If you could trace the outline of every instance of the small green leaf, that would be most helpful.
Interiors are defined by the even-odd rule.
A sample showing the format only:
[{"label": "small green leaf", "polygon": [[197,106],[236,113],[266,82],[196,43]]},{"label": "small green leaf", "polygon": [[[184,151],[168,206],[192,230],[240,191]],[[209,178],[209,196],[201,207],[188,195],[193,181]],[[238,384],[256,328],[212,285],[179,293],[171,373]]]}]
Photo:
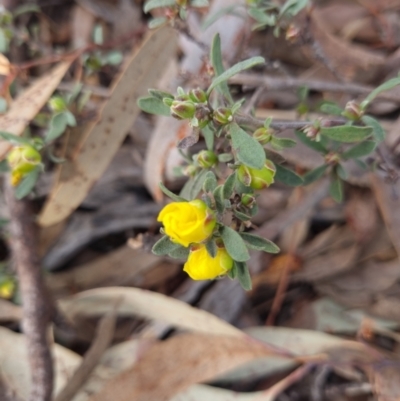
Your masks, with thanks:
[{"label": "small green leaf", "polygon": [[246,245],[241,237],[238,232],[227,226],[222,226],[220,232],[221,230],[221,236],[228,254],[236,261],[243,262],[247,261],[250,257]]},{"label": "small green leaf", "polygon": [[213,258],[215,258],[217,254],[217,248],[215,240],[210,240],[205,243],[205,246],[209,255]]},{"label": "small green leaf", "polygon": [[17,145],[26,144],[30,145],[30,141],[27,139],[23,137],[20,137],[16,135],[7,132],[1,131],[0,132],[0,137],[6,141],[12,143],[13,145]]},{"label": "small green leaf", "polygon": [[53,115],[50,121],[50,126],[48,131],[45,137],[45,142],[49,142],[54,140],[61,136],[64,132],[67,126],[68,118],[65,111],[57,114]]},{"label": "small green leaf", "polygon": [[233,210],[234,215],[240,220],[243,221],[248,221],[252,218],[250,217],[244,213],[241,212],[236,210]]},{"label": "small green leaf", "polygon": [[229,162],[233,160],[233,155],[230,153],[223,153],[218,155],[218,160],[223,163],[225,163]]},{"label": "small green leaf", "polygon": [[382,92],[389,90],[395,87],[396,86],[400,85],[400,77],[395,77],[385,82],[373,90],[366,98],[361,104],[361,107],[364,108],[378,95]]},{"label": "small green leaf", "polygon": [[74,114],[67,110],[67,111],[64,112],[66,116],[67,125],[73,127],[75,127],[77,123],[76,124],[76,119],[74,115]]},{"label": "small green leaf", "polygon": [[245,264],[247,263],[239,262],[235,261],[234,264],[235,272],[239,282],[243,288],[244,290],[248,291],[252,289],[252,282],[247,265]]},{"label": "small green leaf", "polygon": [[199,8],[208,7],[209,5],[209,1],[207,0],[191,0],[190,2],[190,6],[195,8]]},{"label": "small green leaf", "polygon": [[223,82],[225,82],[235,75],[244,70],[254,67],[255,65],[264,64],[266,60],[262,57],[258,56],[243,61],[236,64],[214,79],[211,84],[207,91],[207,94],[210,94],[214,88],[215,88]]},{"label": "small green leaf", "polygon": [[328,164],[324,164],[306,173],[303,177],[304,184],[305,186],[310,184],[316,181],[324,175],[329,166]]},{"label": "small green leaf", "polygon": [[225,206],[223,194],[223,187],[224,186],[220,185],[216,187],[216,188],[213,192],[213,194],[215,202],[216,209],[218,213],[223,213],[225,209]]},{"label": "small green leaf", "polygon": [[201,129],[201,132],[204,138],[206,143],[207,149],[213,151],[214,149],[214,132],[207,124],[205,127]]},{"label": "small green leaf", "polygon": [[190,248],[186,248],[182,246],[180,246],[175,249],[169,252],[168,255],[169,256],[172,258],[176,259],[187,260],[188,257],[190,252]]},{"label": "small green leaf", "polygon": [[283,183],[290,186],[299,186],[303,184],[303,180],[302,177],[301,177],[291,170],[284,167],[280,165],[276,165],[276,169],[275,180]]},{"label": "small green leaf", "polygon": [[227,177],[227,178],[223,186],[223,196],[225,199],[229,199],[232,195],[235,185],[235,179],[236,174],[234,173]]},{"label": "small green leaf", "polygon": [[344,126],[328,127],[322,127],[320,133],[333,140],[340,142],[350,143],[359,142],[369,137],[372,133],[372,127],[365,127],[342,125]]},{"label": "small green leaf", "polygon": [[270,139],[272,140],[269,142],[272,147],[279,151],[286,148],[290,148],[295,147],[297,143],[293,140],[288,138],[279,138],[274,136]]},{"label": "small green leaf", "polygon": [[205,178],[204,182],[203,187],[204,192],[213,192],[217,186],[217,180],[215,175],[212,171],[208,171]]},{"label": "small green leaf", "polygon": [[237,269],[235,263],[234,263],[232,268],[229,270],[227,274],[229,278],[234,279],[237,277]]},{"label": "small green leaf", "polygon": [[318,152],[323,154],[327,154],[329,150],[325,148],[321,142],[317,142],[312,140],[308,137],[306,135],[304,132],[297,130],[295,133],[298,139],[306,146]]},{"label": "small green leaf", "polygon": [[[223,64],[222,56],[220,35],[216,34],[213,39],[210,51],[210,57],[211,65],[213,66],[216,77],[221,76],[225,70]],[[230,103],[234,103],[231,95],[226,81],[221,81],[218,85],[216,85],[217,89]]]},{"label": "small green leaf", "polygon": [[279,253],[280,251],[279,247],[276,244],[269,240],[256,235],[243,232],[240,235],[248,245],[251,249],[259,250],[270,253]]},{"label": "small green leaf", "polygon": [[336,115],[341,116],[343,111],[343,109],[336,104],[334,103],[328,102],[324,102],[319,108],[322,113],[325,113],[331,115]]},{"label": "small green leaf", "polygon": [[114,50],[107,53],[106,58],[107,63],[110,65],[116,66],[122,63],[123,59],[123,55],[121,51]]},{"label": "small green leaf", "polygon": [[348,175],[346,171],[343,166],[344,165],[338,164],[335,169],[337,174],[342,180],[346,180],[348,179]]},{"label": "small green leaf", "polygon": [[102,45],[103,43],[103,29],[102,25],[98,24],[96,24],[93,31],[93,39],[94,43],[98,45]]},{"label": "small green leaf", "polygon": [[169,116],[171,115],[169,107],[163,103],[162,99],[161,99],[151,96],[147,97],[142,97],[138,99],[137,103],[140,109],[150,114],[154,114],[158,115]]},{"label": "small green leaf", "polygon": [[180,245],[172,242],[169,237],[165,235],[155,243],[152,249],[152,252],[156,255],[160,256],[165,255],[167,255],[173,251],[177,250],[182,246]]},{"label": "small green leaf", "polygon": [[10,171],[9,165],[7,160],[5,159],[1,161],[0,162],[0,173],[2,173]]},{"label": "small green leaf", "polygon": [[335,174],[332,176],[329,190],[330,194],[335,201],[339,203],[342,201],[343,197],[343,182],[340,177]]},{"label": "small green leaf", "polygon": [[194,177],[193,182],[193,184],[190,191],[189,196],[189,200],[192,200],[196,198],[202,189],[205,180],[208,172],[207,170],[202,170]]},{"label": "small green leaf", "polygon": [[229,124],[229,133],[231,134],[232,146],[237,155],[237,159],[242,163],[248,166],[259,170],[263,168],[266,160],[264,149],[260,143],[250,136],[241,128],[235,123]]},{"label": "small green leaf", "polygon": [[361,118],[362,122],[368,126],[372,127],[373,131],[373,135],[375,139],[379,142],[383,141],[386,137],[386,133],[381,124],[374,118],[370,116],[366,115]]},{"label": "small green leaf", "polygon": [[24,177],[20,184],[16,187],[15,191],[15,195],[17,199],[21,199],[28,195],[33,189],[39,177],[41,171],[41,167],[38,166],[32,171]]},{"label": "small green leaf", "polygon": [[175,0],[151,0],[147,2],[146,3],[143,9],[145,13],[147,13],[151,10],[157,8],[166,7],[170,7],[175,5],[176,4]]},{"label": "small green leaf", "polygon": [[299,13],[302,9],[306,7],[308,3],[308,0],[287,0],[280,10],[279,15],[280,19],[284,14],[287,14],[291,16],[294,16]]},{"label": "small green leaf", "polygon": [[357,158],[361,157],[366,156],[373,152],[377,144],[375,141],[368,140],[360,143],[351,148],[344,152],[341,156],[344,159],[348,159]]},{"label": "small green leaf", "polygon": [[185,197],[179,196],[175,194],[165,187],[165,185],[161,182],[160,181],[159,186],[160,188],[164,194],[173,200],[177,202],[187,202],[187,198],[186,200]]},{"label": "small green leaf", "polygon": [[159,18],[154,18],[149,21],[148,24],[149,29],[153,29],[157,28],[161,26],[167,22],[167,18],[165,17],[157,17]]}]

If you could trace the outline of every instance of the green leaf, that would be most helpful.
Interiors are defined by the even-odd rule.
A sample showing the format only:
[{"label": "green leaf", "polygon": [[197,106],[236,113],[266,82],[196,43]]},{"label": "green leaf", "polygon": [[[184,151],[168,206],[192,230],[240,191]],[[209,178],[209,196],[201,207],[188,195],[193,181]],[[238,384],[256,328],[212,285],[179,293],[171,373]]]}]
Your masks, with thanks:
[{"label": "green leaf", "polygon": [[49,142],[54,140],[61,136],[64,132],[67,126],[68,118],[65,112],[64,112],[53,115],[50,121],[50,126],[48,131],[45,137],[45,142]]},{"label": "green leaf", "polygon": [[235,261],[234,264],[235,272],[239,282],[243,288],[244,290],[248,291],[252,289],[252,281],[246,263],[240,262]]},{"label": "green leaf", "polygon": [[329,190],[330,194],[335,201],[339,203],[342,201],[343,197],[343,182],[340,177],[335,174],[332,176]]},{"label": "green leaf", "polygon": [[[223,75],[225,70],[223,64],[222,56],[220,35],[216,34],[213,39],[210,51],[210,60],[215,72],[215,76],[218,77]],[[233,103],[233,100],[229,90],[228,85],[226,81],[221,81],[216,87],[221,94],[230,102],[228,103]]]},{"label": "green leaf", "polygon": [[233,160],[233,155],[230,153],[223,153],[218,155],[218,160],[223,163],[225,163],[229,162]]},{"label": "green leaf", "polygon": [[5,159],[1,161],[0,162],[0,173],[2,173],[10,171],[9,165],[7,160]]},{"label": "green leaf", "polygon": [[280,165],[276,165],[276,169],[275,180],[283,183],[290,186],[299,186],[303,184],[303,180],[302,177],[301,177],[291,170],[284,167]]},{"label": "green leaf", "polygon": [[370,116],[366,115],[361,118],[362,122],[368,126],[372,127],[373,131],[373,135],[376,140],[380,142],[384,140],[386,136],[386,132],[385,131],[379,122],[374,118]]},{"label": "green leaf", "polygon": [[116,66],[122,63],[123,59],[123,55],[121,51],[114,50],[107,53],[106,58],[107,63],[110,65]]},{"label": "green leaf", "polygon": [[167,188],[165,186],[161,181],[159,184],[159,186],[160,188],[164,194],[173,200],[177,202],[187,202],[188,200],[184,197],[176,195]]},{"label": "green leaf", "polygon": [[205,243],[205,246],[209,255],[213,258],[215,258],[217,254],[217,248],[215,240],[210,240]]},{"label": "green leaf", "polygon": [[306,173],[303,177],[303,181],[305,186],[310,184],[316,181],[324,175],[329,166],[328,164],[324,164]]},{"label": "green leaf", "polygon": [[170,111],[170,107],[164,104],[163,100],[156,97],[150,96],[146,97],[142,97],[138,99],[137,103],[140,109],[150,114],[154,114],[158,115],[169,116],[171,115]]},{"label": "green leaf", "polygon": [[280,10],[279,17],[280,18],[285,14],[289,14],[290,16],[294,16],[299,13],[302,9],[306,7],[308,3],[308,0],[287,0]]},{"label": "green leaf", "polygon": [[67,111],[64,112],[66,117],[67,124],[68,126],[75,127],[77,123],[76,124],[76,119],[74,115],[74,114],[67,110]]},{"label": "green leaf", "polygon": [[26,144],[30,145],[30,141],[27,139],[23,137],[20,137],[10,133],[2,131],[0,131],[0,137],[6,141],[12,143],[13,145],[17,145]]},{"label": "green leaf", "polygon": [[0,97],[0,114],[4,114],[7,110],[8,106],[6,99],[2,97]]},{"label": "green leaf", "polygon": [[152,252],[156,255],[160,256],[165,255],[167,255],[173,251],[178,249],[182,246],[180,245],[172,242],[169,237],[165,235],[155,243],[152,249]]},{"label": "green leaf", "polygon": [[201,129],[201,132],[204,138],[206,143],[207,149],[213,151],[214,149],[214,134],[213,130],[208,126],[210,125],[206,125],[205,127]]},{"label": "green leaf", "polygon": [[143,9],[145,13],[147,13],[151,10],[157,8],[174,6],[176,4],[175,0],[150,0],[145,4]]},{"label": "green leaf", "polygon": [[201,26],[201,29],[204,30],[206,29],[219,19],[221,17],[225,15],[236,15],[240,17],[244,16],[234,11],[241,5],[229,5],[231,6],[224,7],[220,9],[216,12],[206,17],[204,21]]},{"label": "green leaf", "polygon": [[195,199],[198,195],[202,189],[204,182],[206,178],[207,170],[201,170],[194,178],[190,178],[185,184],[180,193],[180,196],[186,199],[191,200]]},{"label": "green leaf", "polygon": [[341,116],[343,111],[343,109],[336,104],[335,103],[325,102],[319,108],[322,113],[325,113],[331,115],[337,115]]},{"label": "green leaf", "polygon": [[223,196],[225,199],[229,199],[232,196],[235,185],[236,175],[235,173],[234,173],[227,177],[227,178],[224,184],[223,185]]},{"label": "green leaf", "polygon": [[39,177],[41,171],[41,167],[38,166],[32,171],[24,177],[20,184],[16,187],[15,191],[15,195],[17,199],[21,199],[28,195],[33,189]]},{"label": "green leaf", "polygon": [[235,123],[231,123],[229,126],[229,133],[231,134],[232,146],[236,154],[238,161],[248,166],[259,170],[263,168],[266,160],[264,149],[260,143],[250,136],[241,128]]},{"label": "green leaf", "polygon": [[225,206],[223,194],[223,187],[224,186],[220,185],[216,187],[216,188],[213,192],[213,194],[215,202],[216,209],[218,213],[223,213],[225,209]]},{"label": "green leaf", "polygon": [[209,1],[207,0],[193,0],[191,1],[190,2],[190,6],[195,8],[199,8],[208,7],[209,5]]},{"label": "green leaf", "polygon": [[98,45],[102,45],[103,43],[103,30],[102,25],[98,24],[96,24],[93,31],[93,39],[94,43]]},{"label": "green leaf", "polygon": [[270,253],[279,253],[280,249],[276,244],[269,240],[256,235],[251,234],[243,232],[240,235],[248,245],[251,249],[259,250]]},{"label": "green leaf", "polygon": [[229,270],[227,274],[229,278],[234,279],[237,277],[237,273],[236,273],[237,271],[235,263],[234,263],[232,268]]},{"label": "green leaf", "polygon": [[7,37],[5,30],[0,28],[0,53],[6,53],[8,52],[9,44],[9,40]]},{"label": "green leaf", "polygon": [[368,140],[360,143],[351,148],[344,152],[341,156],[344,159],[348,159],[357,158],[361,157],[366,156],[373,152],[377,144],[375,141]]},{"label": "green leaf", "polygon": [[346,171],[343,166],[344,165],[338,164],[335,169],[337,174],[342,180],[346,180],[348,179],[348,175]]},{"label": "green leaf", "polygon": [[187,260],[188,257],[190,252],[190,248],[186,248],[182,246],[180,246],[175,249],[169,252],[168,255],[169,256],[172,258],[184,260]]},{"label": "green leaf", "polygon": [[214,79],[211,84],[207,91],[207,94],[210,94],[214,88],[221,84],[221,83],[226,81],[235,75],[242,71],[253,67],[257,65],[265,63],[265,58],[258,56],[243,61],[236,64]]},{"label": "green leaf", "polygon": [[157,17],[159,18],[155,18],[151,19],[148,23],[148,27],[151,29],[154,29],[159,27],[163,25],[163,24],[167,22],[167,18],[165,17]]},{"label": "green leaf", "polygon": [[239,220],[244,221],[248,221],[252,218],[250,216],[246,215],[246,214],[236,210],[233,210],[233,213]]},{"label": "green leaf", "polygon": [[279,138],[274,136],[270,139],[272,140],[269,142],[271,146],[277,150],[281,150],[285,148],[290,148],[295,147],[297,143],[293,140],[288,138]]},{"label": "green leaf", "polygon": [[41,12],[40,7],[35,4],[27,4],[17,7],[13,12],[13,17],[15,18],[23,14],[28,13],[39,13]]},{"label": "green leaf", "polygon": [[317,142],[312,140],[308,137],[306,135],[304,132],[297,130],[296,129],[295,133],[298,139],[306,146],[318,152],[323,154],[327,154],[329,150],[325,148],[321,142]]},{"label": "green leaf", "polygon": [[220,231],[223,242],[228,253],[235,261],[244,262],[249,260],[250,256],[248,252],[247,248],[242,238],[238,232],[227,226],[222,226]]},{"label": "green leaf", "polygon": [[217,180],[215,175],[212,171],[208,171],[205,178],[204,182],[203,187],[204,192],[213,192],[217,186]]},{"label": "green leaf", "polygon": [[344,126],[328,127],[322,127],[320,131],[322,135],[324,135],[329,138],[336,141],[341,142],[350,143],[359,142],[365,139],[371,135],[373,131],[371,127],[365,127],[342,125]]},{"label": "green leaf", "polygon": [[361,107],[364,108],[378,95],[382,92],[389,90],[400,84],[400,77],[395,77],[385,82],[373,90],[366,98],[361,104]]}]

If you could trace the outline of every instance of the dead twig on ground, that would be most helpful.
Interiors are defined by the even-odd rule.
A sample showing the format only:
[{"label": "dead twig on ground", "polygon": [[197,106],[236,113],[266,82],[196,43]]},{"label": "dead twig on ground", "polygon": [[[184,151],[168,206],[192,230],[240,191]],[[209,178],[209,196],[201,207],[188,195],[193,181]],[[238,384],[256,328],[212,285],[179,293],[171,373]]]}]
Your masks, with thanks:
[{"label": "dead twig on ground", "polygon": [[9,225],[11,237],[10,242],[13,257],[19,281],[23,304],[23,314],[22,327],[27,339],[28,356],[31,372],[32,387],[30,392],[29,401],[50,401],[53,388],[53,365],[49,342],[47,335],[48,325],[50,321],[50,309],[46,290],[41,272],[39,259],[37,251],[38,247],[36,243],[38,237],[32,213],[28,202],[18,200],[14,197],[14,192],[7,180],[5,186],[5,193],[10,215],[10,221]]}]

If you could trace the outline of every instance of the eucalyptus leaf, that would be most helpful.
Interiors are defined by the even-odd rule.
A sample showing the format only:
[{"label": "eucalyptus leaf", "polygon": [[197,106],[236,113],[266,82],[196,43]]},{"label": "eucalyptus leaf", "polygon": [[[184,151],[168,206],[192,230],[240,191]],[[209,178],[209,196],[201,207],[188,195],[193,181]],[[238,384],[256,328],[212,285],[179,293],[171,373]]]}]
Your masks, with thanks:
[{"label": "eucalyptus leaf", "polygon": [[358,144],[344,152],[341,156],[344,159],[351,159],[366,156],[372,153],[376,147],[377,143],[376,142],[371,140],[367,140]]},{"label": "eucalyptus leaf", "polygon": [[226,249],[228,253],[235,261],[244,262],[249,260],[250,256],[246,246],[242,238],[238,232],[227,226],[222,226],[220,230],[222,239],[224,243]]},{"label": "eucalyptus leaf", "polygon": [[363,123],[367,125],[368,126],[372,127],[373,133],[374,138],[378,141],[380,142],[384,140],[386,136],[386,133],[381,124],[374,118],[370,116],[366,115],[364,115],[361,119]]},{"label": "eucalyptus leaf", "polygon": [[248,166],[259,170],[263,168],[266,160],[264,149],[260,143],[247,133],[235,123],[231,123],[229,126],[229,132],[231,136],[233,150],[236,152],[237,159],[242,163]]},{"label": "eucalyptus leaf", "polygon": [[312,140],[308,137],[306,135],[304,132],[297,130],[296,129],[295,133],[298,139],[306,146],[318,152],[323,154],[327,154],[328,150],[321,142],[317,142]]},{"label": "eucalyptus leaf", "polygon": [[176,250],[182,247],[181,246],[181,245],[172,242],[169,237],[165,235],[165,236],[162,237],[153,245],[152,252],[156,255],[160,256],[167,255]]},{"label": "eucalyptus leaf", "polygon": [[303,177],[303,181],[305,186],[310,184],[316,181],[324,175],[329,166],[328,164],[324,164],[306,173]]},{"label": "eucalyptus leaf", "polygon": [[253,234],[243,232],[239,234],[248,245],[251,249],[259,250],[270,253],[279,253],[280,249],[276,244],[269,240]]},{"label": "eucalyptus leaf", "polygon": [[175,5],[176,4],[175,0],[151,0],[147,2],[146,2],[143,9],[145,13],[147,13],[151,10],[157,8],[166,7],[170,7]]},{"label": "eucalyptus leaf", "polygon": [[246,263],[235,261],[234,263],[236,276],[239,282],[243,288],[244,290],[248,291],[252,289],[252,282],[247,265],[246,264]]},{"label": "eucalyptus leaf", "polygon": [[28,195],[30,193],[31,193],[39,177],[41,171],[41,167],[37,166],[34,170],[27,174],[18,185],[15,190],[15,196],[17,199],[21,199]]},{"label": "eucalyptus leaf", "polygon": [[160,190],[167,196],[173,200],[177,202],[187,202],[187,200],[185,197],[179,196],[175,194],[167,188],[165,186],[161,181],[159,184]]},{"label": "eucalyptus leaf", "polygon": [[150,96],[148,97],[142,97],[138,99],[137,103],[140,109],[150,114],[154,114],[158,115],[169,116],[171,115],[170,111],[170,107],[164,104],[163,100],[156,97]]},{"label": "eucalyptus leaf", "polygon": [[242,71],[253,67],[260,64],[264,64],[265,60],[263,57],[257,56],[252,58],[251,58],[238,63],[233,66],[220,75],[215,78],[212,82],[207,91],[207,94],[210,94],[214,88],[215,88],[223,82],[225,82],[235,75]]},{"label": "eucalyptus leaf", "polygon": [[229,199],[232,196],[234,189],[235,186],[236,174],[234,173],[229,176],[228,176],[223,185],[223,196],[225,199]]},{"label": "eucalyptus leaf", "polygon": [[340,142],[350,143],[359,142],[366,139],[371,135],[373,131],[371,127],[364,127],[345,125],[340,126],[330,127],[322,127],[320,130],[321,134],[333,140]]},{"label": "eucalyptus leaf", "polygon": [[303,184],[303,180],[302,177],[301,177],[291,170],[284,167],[280,165],[276,165],[276,169],[275,180],[283,183],[290,186],[299,186]]}]

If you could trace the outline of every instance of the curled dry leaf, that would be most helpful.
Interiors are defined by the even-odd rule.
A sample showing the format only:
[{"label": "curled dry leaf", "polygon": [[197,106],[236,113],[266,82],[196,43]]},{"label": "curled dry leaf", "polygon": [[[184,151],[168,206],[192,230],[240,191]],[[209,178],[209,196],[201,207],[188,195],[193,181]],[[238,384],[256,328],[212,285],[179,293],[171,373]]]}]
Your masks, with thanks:
[{"label": "curled dry leaf", "polygon": [[[59,64],[50,71],[38,79],[12,102],[9,109],[6,114],[0,116],[0,131],[5,131],[20,136],[33,118],[37,115],[40,110],[45,104],[52,94],[67,71],[72,61],[64,61]],[[9,142],[0,141],[0,159],[4,158],[11,146]]]},{"label": "curled dry leaf", "polygon": [[114,83],[110,96],[104,104],[100,111],[100,118],[89,125],[86,130],[72,160],[59,166],[59,170],[69,170],[70,174],[65,175],[66,179],[55,184],[49,198],[40,215],[38,221],[40,225],[45,226],[54,224],[68,217],[80,204],[84,199],[93,185],[104,172],[118,150],[139,112],[137,101],[138,97],[145,94],[148,88],[154,86],[162,72],[166,63],[175,52],[176,46],[175,34],[172,29],[165,27],[150,34],[139,49],[135,51]]},{"label": "curled dry leaf", "polygon": [[209,313],[195,308],[180,301],[161,294],[136,288],[114,287],[104,288],[86,291],[78,294],[73,297],[59,301],[59,306],[69,318],[73,318],[80,315],[98,315],[106,313],[111,309],[113,304],[117,299],[121,299],[118,309],[118,314],[127,316],[137,315],[148,319],[159,320],[183,329],[218,335],[245,336],[240,330],[221,320]]},{"label": "curled dry leaf", "polygon": [[237,338],[230,336],[216,336],[208,334],[184,334],[154,345],[133,368],[124,372],[113,380],[107,383],[102,391],[90,399],[90,401],[129,401],[133,399],[137,401],[167,401],[174,395],[184,390],[193,384],[210,380],[216,376],[251,360],[271,354],[271,350],[260,343],[244,338]]}]

